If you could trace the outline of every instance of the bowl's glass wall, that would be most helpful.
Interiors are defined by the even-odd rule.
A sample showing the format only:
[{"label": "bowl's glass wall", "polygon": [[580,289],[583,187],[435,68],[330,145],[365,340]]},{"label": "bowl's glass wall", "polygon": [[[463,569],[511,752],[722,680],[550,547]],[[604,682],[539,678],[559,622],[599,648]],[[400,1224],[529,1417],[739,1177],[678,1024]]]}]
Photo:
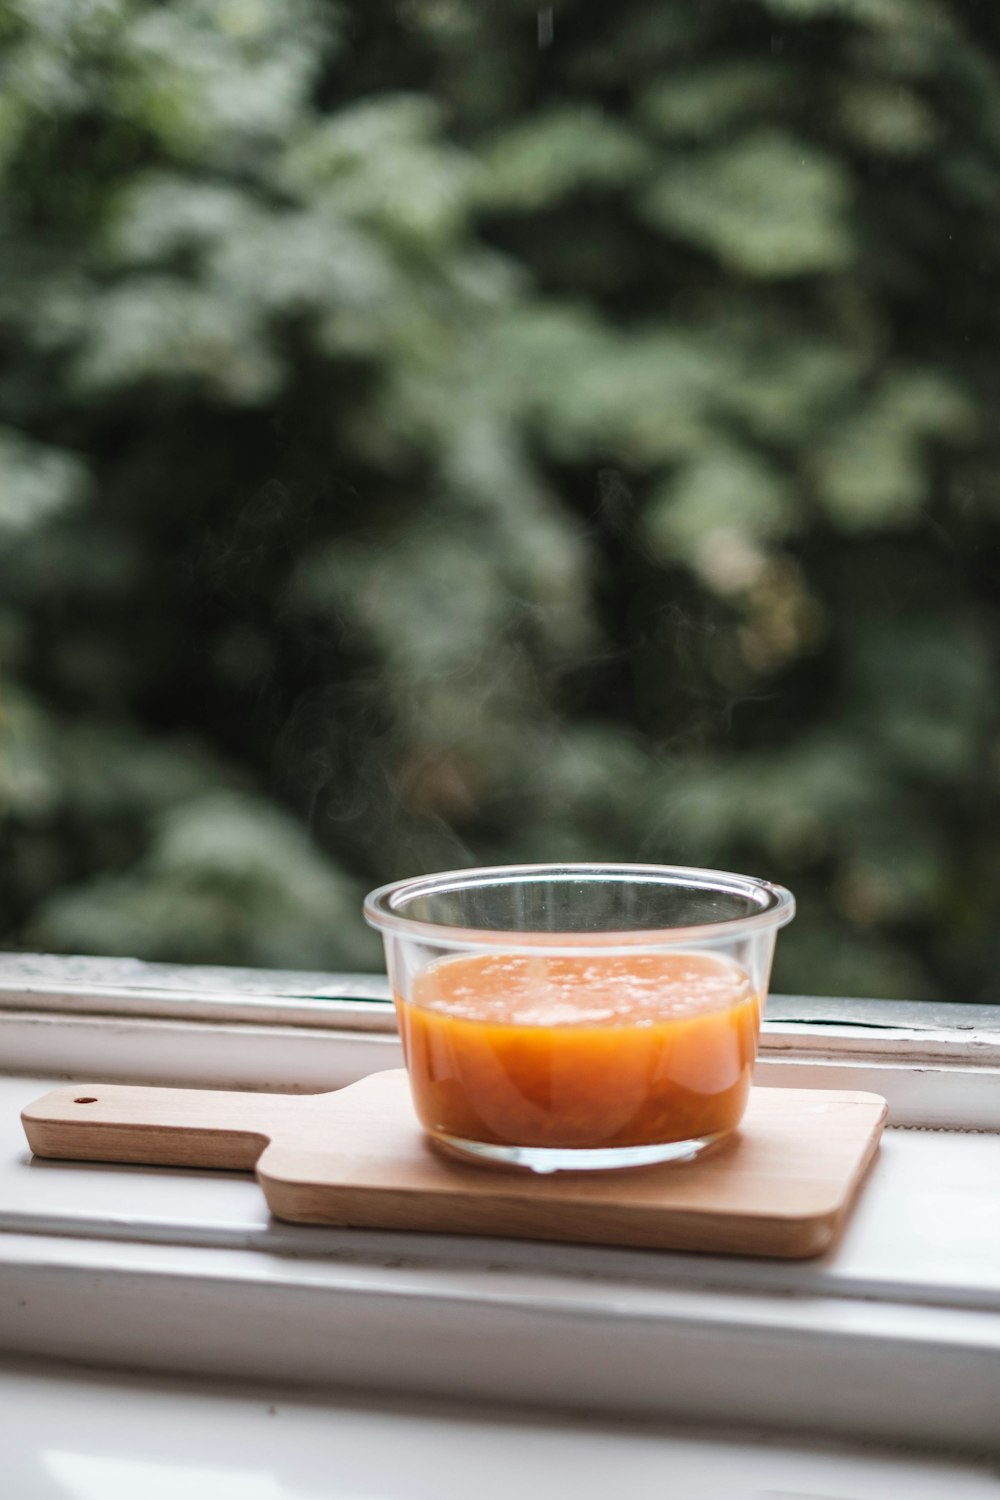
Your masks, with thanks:
[{"label": "bowl's glass wall", "polygon": [[416,1112],[431,1138],[451,1149],[538,1170],[643,1164],[695,1154],[737,1128],[746,1105],[778,928],[790,918],[794,903],[781,889],[715,872],[594,867],[458,872],[393,886],[369,897],[368,918],[382,930]]},{"label": "bowl's glass wall", "polygon": [[409,919],[444,926],[513,932],[602,933],[668,929],[731,921],[757,914],[768,908],[767,894],[753,888],[651,874],[565,874],[483,877],[464,883],[443,881],[435,888],[402,893],[390,903],[392,911]]}]

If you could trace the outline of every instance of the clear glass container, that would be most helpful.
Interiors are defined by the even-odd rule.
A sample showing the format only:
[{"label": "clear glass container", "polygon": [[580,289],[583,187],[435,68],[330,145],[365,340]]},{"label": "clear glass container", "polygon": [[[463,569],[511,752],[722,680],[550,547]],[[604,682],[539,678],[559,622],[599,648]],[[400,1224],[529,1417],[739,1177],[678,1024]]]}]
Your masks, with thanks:
[{"label": "clear glass container", "polygon": [[781,886],[745,876],[684,867],[620,864],[566,864],[469,869],[400,881],[371,892],[365,903],[365,918],[382,932],[416,1114],[435,1146],[468,1159],[544,1172],[612,1168],[690,1159],[736,1130],[746,1108],[777,931],[794,916],[794,898]]}]

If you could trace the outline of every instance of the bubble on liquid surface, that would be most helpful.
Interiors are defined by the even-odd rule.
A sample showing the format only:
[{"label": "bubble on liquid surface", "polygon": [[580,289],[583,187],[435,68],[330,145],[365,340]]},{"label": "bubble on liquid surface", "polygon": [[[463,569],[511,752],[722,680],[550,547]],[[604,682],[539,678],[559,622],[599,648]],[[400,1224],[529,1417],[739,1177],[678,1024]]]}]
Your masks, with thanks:
[{"label": "bubble on liquid surface", "polygon": [[412,998],[416,1004],[459,1020],[528,1027],[605,1026],[648,1027],[726,1010],[745,1002],[752,996],[748,976],[735,964],[712,955],[695,953],[618,956],[555,957],[516,954],[474,955],[439,960],[416,978]]}]

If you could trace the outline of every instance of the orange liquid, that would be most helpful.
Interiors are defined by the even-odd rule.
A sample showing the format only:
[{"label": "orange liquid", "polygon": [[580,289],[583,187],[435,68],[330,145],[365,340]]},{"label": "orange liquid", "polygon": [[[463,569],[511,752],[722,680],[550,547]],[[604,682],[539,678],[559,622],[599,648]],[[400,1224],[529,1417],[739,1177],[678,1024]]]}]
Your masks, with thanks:
[{"label": "orange liquid", "polygon": [[705,954],[559,957],[477,954],[438,961],[416,977],[410,999],[395,998],[417,1115],[428,1132],[491,1144],[586,1149],[634,1146],[696,1139],[735,1129],[746,1106],[759,1029],[760,1004],[745,973],[733,964]]}]

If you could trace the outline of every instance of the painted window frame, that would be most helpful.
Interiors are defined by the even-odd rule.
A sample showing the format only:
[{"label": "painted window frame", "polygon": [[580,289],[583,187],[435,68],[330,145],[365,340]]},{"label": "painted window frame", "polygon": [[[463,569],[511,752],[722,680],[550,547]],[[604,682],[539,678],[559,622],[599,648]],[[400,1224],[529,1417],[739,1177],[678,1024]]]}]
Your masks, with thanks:
[{"label": "painted window frame", "polygon": [[[686,1277],[675,1266],[650,1286],[624,1275],[615,1256],[585,1275],[540,1251],[530,1265],[507,1268],[491,1241],[476,1256],[459,1247],[402,1250],[392,1235],[367,1234],[362,1248],[306,1244],[285,1255],[272,1244],[227,1248],[201,1243],[194,1229],[161,1241],[131,1224],[93,1225],[89,1235],[61,1223],[16,1227],[0,1233],[0,1346],[6,1354],[252,1380],[274,1375],[306,1385],[347,1385],[376,1392],[511,1402],[645,1418],[712,1420],[724,1409],[733,1421],[822,1435],[995,1451],[1000,1308],[939,1302],[936,1295],[877,1296],[863,1286],[844,1297],[749,1261],[734,1285],[703,1284],[701,1263]],[[0,1072],[38,1079],[109,1080],[306,1092],[334,1088],[402,1059],[385,977],[167,968],[120,960],[10,957],[0,960]],[[756,1079],[769,1086],[861,1088],[886,1095],[893,1127],[1000,1134],[1000,1034],[997,1009],[777,996],[770,1003]]]},{"label": "painted window frame", "polygon": [[[339,1087],[381,1067],[401,1065],[401,1057],[387,978],[372,974],[326,974],[148,964],[135,960],[12,954],[0,956],[0,1056],[2,1069],[40,1074],[297,1092]],[[1000,1006],[777,995],[769,999],[756,1075],[759,1084],[852,1088],[881,1092],[889,1101],[891,1122],[900,1126],[1000,1131]]]}]

